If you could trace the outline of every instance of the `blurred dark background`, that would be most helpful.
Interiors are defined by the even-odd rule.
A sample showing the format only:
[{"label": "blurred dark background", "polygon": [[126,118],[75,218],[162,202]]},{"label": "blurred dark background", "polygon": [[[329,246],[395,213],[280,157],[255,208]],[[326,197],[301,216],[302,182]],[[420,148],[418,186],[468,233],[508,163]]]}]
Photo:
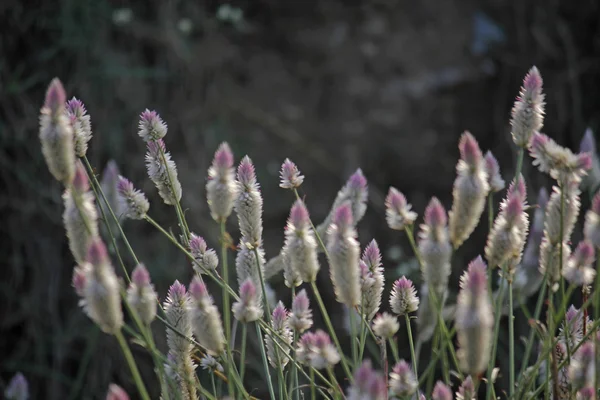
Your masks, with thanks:
[{"label": "blurred dark background", "polygon": [[[482,146],[498,155],[505,180],[513,179],[515,153],[508,124],[511,107],[524,75],[533,64],[541,70],[547,99],[545,133],[570,148],[577,148],[586,127],[598,128],[600,113],[600,3],[593,0],[565,1],[507,0],[463,1],[353,0],[263,0],[231,1],[153,0],[147,1],[75,0],[40,1],[4,0],[0,3],[0,216],[0,392],[14,373],[21,370],[30,381],[33,399],[102,399],[109,382],[117,382],[134,394],[130,376],[114,339],[99,332],[79,309],[70,283],[73,264],[61,222],[61,187],[49,175],[38,146],[38,116],[48,82],[57,75],[65,84],[69,96],[82,98],[91,116],[94,136],[87,155],[100,174],[109,158],[150,197],[152,216],[169,228],[177,229],[173,210],[161,203],[144,170],[144,146],[136,133],[138,114],[146,108],[156,109],[170,126],[166,142],[178,167],[190,228],[218,247],[218,227],[210,218],[205,201],[205,177],[215,149],[221,141],[229,141],[238,160],[247,153],[254,159],[265,199],[265,246],[268,256],[277,254],[292,196],[278,187],[278,168],[286,156],[295,161],[306,176],[303,192],[314,219],[320,221],[327,213],[338,189],[357,166],[362,168],[370,184],[369,211],[358,227],[362,245],[375,236],[382,248],[389,283],[403,272],[419,280],[405,237],[387,229],[384,217],[384,196],[391,184],[403,191],[420,214],[433,194],[449,208],[459,134],[470,129]],[[187,261],[146,223],[127,221],[124,228],[139,256],[148,265],[161,299],[175,278],[187,284],[193,273]],[[487,228],[485,221],[455,258],[454,280],[467,261],[482,251]],[[533,171],[526,160],[525,173],[531,195],[549,182]],[[151,359],[140,348],[133,348],[147,382],[152,382]],[[157,322],[154,327],[161,346],[164,327]],[[229,231],[237,238],[235,219],[230,220]],[[320,273],[324,289],[328,279],[325,267]],[[332,308],[338,310],[331,293],[326,294]],[[342,314],[336,313],[333,323],[342,324]],[[406,356],[408,348],[401,337],[400,346]],[[289,293],[279,294],[289,307]],[[516,334],[527,332],[523,322]],[[282,281],[276,279],[273,286],[283,288]]]}]

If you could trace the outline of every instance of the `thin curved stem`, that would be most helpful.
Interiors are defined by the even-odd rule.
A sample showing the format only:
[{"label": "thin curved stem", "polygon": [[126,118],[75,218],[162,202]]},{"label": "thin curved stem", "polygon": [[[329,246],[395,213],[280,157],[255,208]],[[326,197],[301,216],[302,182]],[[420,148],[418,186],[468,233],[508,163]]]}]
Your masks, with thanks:
[{"label": "thin curved stem", "polygon": [[264,346],[264,341],[260,329],[258,322],[255,323],[257,336],[259,342],[259,346],[261,354],[265,376],[265,378],[267,381],[268,388],[271,400],[276,400],[273,385],[271,378],[271,375],[269,371],[269,365],[266,354]]},{"label": "thin curved stem", "polygon": [[150,397],[144,384],[142,380],[138,369],[133,356],[130,350],[126,340],[123,335],[121,329],[115,333],[115,335],[126,359],[126,361],[132,374],[135,383],[140,395],[143,400],[150,400]]}]

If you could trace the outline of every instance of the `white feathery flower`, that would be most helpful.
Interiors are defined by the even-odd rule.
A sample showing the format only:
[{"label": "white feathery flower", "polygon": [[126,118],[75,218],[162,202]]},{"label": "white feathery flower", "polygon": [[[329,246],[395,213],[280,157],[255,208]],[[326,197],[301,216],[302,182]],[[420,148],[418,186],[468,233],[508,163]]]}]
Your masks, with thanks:
[{"label": "white feathery flower", "polygon": [[122,200],[124,210],[123,211],[123,215],[128,218],[140,220],[146,216],[150,205],[144,193],[134,188],[133,184],[127,179],[122,176],[119,176],[119,180],[117,184],[117,190]]},{"label": "white feathery flower", "polygon": [[285,282],[288,287],[297,286],[303,282],[313,282],[316,278],[319,269],[319,265],[317,255],[317,243],[313,232],[310,226],[310,221],[308,212],[305,206],[301,200],[297,200],[292,207],[285,231],[285,242],[282,251],[284,259],[284,274]]},{"label": "white feathery flower", "polygon": [[220,355],[225,349],[226,343],[221,318],[218,309],[214,304],[212,297],[210,296],[204,283],[196,276],[191,283],[189,289],[190,296],[192,300],[189,309],[189,316],[194,334],[198,342],[209,354]]},{"label": "white feathery flower", "polygon": [[84,104],[79,100],[74,97],[66,103],[66,114],[72,126],[74,135],[74,145],[75,152],[78,157],[85,157],[88,147],[88,143],[92,137],[91,121]]},{"label": "white feathery flower", "polygon": [[373,239],[365,249],[362,257],[359,263],[360,270],[361,296],[361,302],[360,306],[361,312],[369,322],[371,321],[380,308],[383,291],[385,282],[384,273],[381,261],[381,254],[376,241]]},{"label": "white feathery flower", "polygon": [[234,206],[238,219],[240,231],[245,240],[254,247],[260,247],[262,243],[262,235],[263,229],[262,222],[263,200],[260,190],[260,187],[256,179],[255,170],[251,160],[248,156],[245,156],[238,167],[237,176],[237,196]]},{"label": "white feathery flower", "polygon": [[182,190],[178,177],[177,169],[175,163],[171,158],[170,153],[166,151],[165,145],[162,139],[147,142],[147,152],[145,158],[148,175],[158,189],[159,193],[165,204],[170,205],[174,205],[181,200]]},{"label": "white feathery flower", "polygon": [[292,303],[291,313],[289,315],[288,323],[291,329],[301,333],[309,329],[313,324],[312,314],[308,297],[305,289],[303,289],[296,294]]},{"label": "white feathery flower", "polygon": [[303,364],[316,369],[322,369],[333,366],[340,362],[341,358],[336,348],[332,343],[328,334],[321,330],[317,330],[316,332],[306,332],[300,337],[296,351],[296,357],[299,363]]},{"label": "white feathery flower", "polygon": [[247,278],[240,286],[240,297],[239,301],[235,302],[232,307],[233,314],[235,319],[243,323],[247,323],[255,321],[261,318],[263,314],[262,304],[259,301],[260,297],[257,296],[257,290],[251,278]]},{"label": "white feathery flower", "polygon": [[272,315],[271,324],[274,334],[267,333],[264,339],[267,351],[269,362],[273,368],[284,368],[290,360],[289,354],[292,343],[293,336],[288,324],[288,312],[280,301],[273,311]]},{"label": "white feathery flower", "polygon": [[[262,302],[262,289],[258,289],[262,287],[258,268],[261,267],[264,279],[264,266],[265,264],[264,251],[261,247],[256,250],[250,248],[245,236],[240,239],[239,247],[236,258],[236,271],[238,283],[241,286],[246,279],[251,279],[255,287],[258,290],[257,297]],[[257,262],[256,253],[258,253],[258,265]]]},{"label": "white feathery flower", "polygon": [[192,233],[191,234],[189,244],[191,254],[194,258],[192,265],[195,271],[200,274],[205,274],[208,272],[216,270],[219,260],[215,250],[208,248],[205,240],[201,237]]},{"label": "white feathery flower", "polygon": [[167,133],[167,125],[161,118],[156,111],[147,109],[140,114],[140,120],[138,126],[138,134],[145,142],[156,141],[161,140]]},{"label": "white feathery flower", "polygon": [[419,304],[419,299],[412,282],[404,276],[394,282],[390,298],[390,305],[393,312],[399,316],[402,316],[418,310]]},{"label": "white feathery flower", "polygon": [[407,226],[412,225],[417,218],[417,214],[413,211],[411,211],[412,206],[407,201],[405,196],[394,187],[390,187],[385,203],[386,209],[386,220],[389,227],[395,230],[402,230]]},{"label": "white feathery flower", "polygon": [[150,282],[150,277],[146,268],[143,264],[139,264],[132,273],[131,278],[131,282],[127,291],[127,302],[133,310],[135,310],[139,316],[143,324],[148,325],[155,319],[157,310],[157,295],[152,284]]},{"label": "white feathery flower", "polygon": [[233,166],[233,155],[228,144],[224,142],[219,147],[216,152],[211,166],[208,172],[208,180],[206,186],[207,200],[211,213],[212,218],[217,222],[221,222],[227,219],[230,215],[232,211],[237,192],[235,180],[235,174]]},{"label": "white feathery flower", "polygon": [[384,312],[384,313],[378,315],[373,321],[372,328],[375,335],[381,338],[386,339],[390,339],[398,332],[399,328],[399,323],[396,316]]},{"label": "white feathery flower", "polygon": [[511,114],[511,132],[513,140],[517,146],[525,148],[529,143],[533,134],[541,129],[543,125],[544,111],[544,99],[545,95],[542,92],[542,87],[543,81],[538,70],[534,65],[530,70],[524,79],[519,95],[516,99]]}]

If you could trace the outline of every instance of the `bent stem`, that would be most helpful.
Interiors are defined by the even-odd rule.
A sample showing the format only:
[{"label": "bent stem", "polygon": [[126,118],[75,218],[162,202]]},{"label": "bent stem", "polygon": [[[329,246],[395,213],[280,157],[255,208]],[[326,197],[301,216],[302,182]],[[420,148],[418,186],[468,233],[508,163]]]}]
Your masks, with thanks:
[{"label": "bent stem", "polygon": [[315,281],[311,281],[311,285],[321,312],[325,321],[326,325],[331,336],[341,357],[342,366],[348,378],[353,382],[353,377],[342,349],[330,319],[326,308],[322,299],[319,291]]},{"label": "bent stem", "polygon": [[[415,353],[411,324],[410,318],[408,314],[405,314],[405,319],[406,323],[410,349],[411,353],[412,363],[413,367],[413,371],[418,382],[418,361],[416,357]],[[397,354],[393,354],[396,356],[397,358]],[[391,348],[394,350],[394,347]],[[395,360],[398,362],[398,359]]]},{"label": "bent stem", "polygon": [[115,333],[115,335],[126,359],[126,361],[132,374],[137,388],[140,395],[143,400],[150,400],[150,397],[143,382],[135,361],[126,340],[123,335],[121,329]]},{"label": "bent stem", "polygon": [[[228,271],[227,244],[225,240],[226,232],[225,220],[223,219],[220,223],[221,239],[221,253],[222,273],[224,284],[222,291],[223,303],[223,313],[225,329],[226,341],[231,344],[231,311],[229,293],[227,289],[229,285]],[[227,368],[228,380],[228,386],[230,395],[235,397],[235,390],[232,379],[231,372],[231,368]],[[228,361],[233,362],[231,345],[226,347]]]}]

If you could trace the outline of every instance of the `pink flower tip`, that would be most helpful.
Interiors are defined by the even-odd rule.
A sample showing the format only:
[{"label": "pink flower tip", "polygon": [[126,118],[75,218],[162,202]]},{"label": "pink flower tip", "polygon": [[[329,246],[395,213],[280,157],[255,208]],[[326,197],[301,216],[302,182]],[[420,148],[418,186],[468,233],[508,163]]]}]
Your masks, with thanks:
[{"label": "pink flower tip", "polygon": [[151,141],[153,140],[147,142],[147,148],[149,153],[155,157],[158,157],[161,151],[164,152],[166,151],[166,147],[163,140],[162,139],[158,139],[154,141]]},{"label": "pink flower tip", "polygon": [[571,305],[565,315],[565,321],[568,323],[576,318],[579,311],[574,305]]},{"label": "pink flower tip", "polygon": [[478,143],[474,137],[470,132],[466,131],[462,135],[459,142],[459,148],[462,161],[463,160],[472,166],[478,163],[482,158],[482,153],[479,147]]},{"label": "pink flower tip", "polygon": [[473,292],[480,292],[487,289],[487,266],[480,255],[469,264],[467,273],[469,289]]},{"label": "pink flower tip", "polygon": [[589,241],[583,241],[578,244],[573,256],[579,260],[580,260],[580,264],[585,265],[589,265],[593,263],[595,254],[594,247]]},{"label": "pink flower tip", "polygon": [[390,204],[388,205],[395,210],[403,210],[407,205],[407,200],[404,194],[399,191],[394,187],[390,187],[388,194],[386,198],[386,204]]},{"label": "pink flower tip", "polygon": [[73,181],[73,187],[77,192],[81,193],[85,192],[89,190],[89,183],[85,168],[81,162],[77,160],[76,164],[75,175]]},{"label": "pink flower tip", "polygon": [[531,140],[530,144],[531,150],[539,152],[543,150],[550,140],[548,136],[544,134],[539,132],[535,132]]},{"label": "pink flower tip", "polygon": [[362,258],[365,263],[371,267],[378,267],[381,263],[381,253],[377,243],[374,238],[367,246],[364,251]]},{"label": "pink flower tip", "polygon": [[519,195],[515,193],[508,197],[507,202],[505,207],[506,217],[509,221],[513,221],[520,216],[523,211],[523,200]]},{"label": "pink flower tip", "polygon": [[189,291],[190,295],[196,299],[201,299],[207,296],[208,292],[205,284],[196,276],[193,279],[189,286]]},{"label": "pink flower tip", "polygon": [[587,128],[583,137],[580,143],[580,152],[584,153],[588,153],[595,154],[596,150],[596,143],[595,138],[593,132],[591,128]]},{"label": "pink flower tip", "polygon": [[55,114],[65,106],[66,98],[66,93],[64,88],[61,82],[58,78],[54,78],[51,82],[47,90],[45,100],[44,106],[50,109],[53,115]]},{"label": "pink flower tip", "polygon": [[432,393],[432,400],[452,400],[452,393],[449,387],[442,382],[438,381],[435,386]]},{"label": "pink flower tip", "polygon": [[305,289],[303,289],[299,292],[298,292],[293,301],[292,306],[292,310],[308,310],[310,305],[308,296]]},{"label": "pink flower tip", "polygon": [[131,276],[132,282],[138,286],[145,286],[150,284],[150,277],[149,273],[147,269],[143,263],[139,263],[133,271]]},{"label": "pink flower tip", "polygon": [[163,122],[162,121],[158,113],[154,110],[145,109],[140,115],[140,122],[142,123],[151,124],[159,122]]},{"label": "pink flower tip", "polygon": [[369,382],[373,373],[372,364],[370,360],[365,360],[357,370],[355,373],[354,377],[356,382],[361,383],[365,382],[363,383]]},{"label": "pink flower tip", "polygon": [[530,92],[538,92],[542,90],[543,81],[540,73],[536,66],[533,66],[529,71],[525,77],[523,83],[523,88]]},{"label": "pink flower tip", "polygon": [[108,253],[105,245],[100,238],[95,238],[90,244],[88,248],[87,257],[87,261],[94,266],[100,265],[108,262],[109,258],[108,257]]},{"label": "pink flower tip", "polygon": [[182,284],[177,280],[170,286],[168,293],[169,297],[181,299],[185,296],[187,292],[185,286]]},{"label": "pink flower tip", "polygon": [[292,207],[290,214],[290,221],[294,226],[299,227],[309,224],[309,214],[307,208],[301,200],[297,200]]},{"label": "pink flower tip", "polygon": [[406,375],[411,373],[412,371],[410,364],[409,364],[404,360],[400,360],[393,368],[393,372],[398,375],[401,376],[406,376]]},{"label": "pink flower tip", "polygon": [[430,201],[425,211],[424,219],[426,224],[432,227],[438,227],[443,226],[447,224],[447,218],[446,211],[440,202],[435,196]]},{"label": "pink flower tip", "polygon": [[594,400],[595,398],[595,394],[596,390],[592,387],[585,387],[578,392],[577,398],[583,400]]},{"label": "pink flower tip", "polygon": [[484,158],[487,173],[498,173],[499,171],[499,164],[497,160],[491,151],[487,151]]},{"label": "pink flower tip", "polygon": [[520,197],[521,201],[525,201],[526,197],[526,186],[524,178],[522,174],[519,174],[518,184],[517,182],[516,185],[514,179],[511,183],[507,192],[507,197],[512,197],[516,196]]},{"label": "pink flower tip", "polygon": [[251,159],[247,156],[245,156],[238,167],[237,173],[237,177],[238,181],[244,185],[250,185],[254,183],[256,179],[255,173],[255,169]]},{"label": "pink flower tip", "polygon": [[233,166],[234,159],[233,158],[233,154],[228,143],[224,142],[220,144],[220,145],[215,154],[213,163],[216,168],[223,168],[221,169],[230,168]]},{"label": "pink flower tip", "polygon": [[82,101],[74,97],[72,99],[67,101],[66,104],[66,109],[68,114],[73,116],[78,117],[84,116],[87,112],[87,111]]},{"label": "pink flower tip", "polygon": [[394,282],[394,287],[395,287],[397,291],[405,291],[411,289],[413,289],[413,282],[409,279],[408,279],[404,276],[401,277]]},{"label": "pink flower tip", "polygon": [[320,329],[318,329],[313,335],[312,339],[314,340],[314,344],[319,348],[323,348],[332,343],[329,335],[327,333]]},{"label": "pink flower tip", "polygon": [[194,252],[204,253],[207,249],[207,245],[204,239],[201,237],[197,235],[192,233],[191,236],[189,243],[190,249]]},{"label": "pink flower tip", "polygon": [[599,215],[600,215],[600,191],[598,191],[594,197],[592,201],[592,203],[591,208],[593,212]]},{"label": "pink flower tip", "polygon": [[272,317],[273,319],[274,325],[282,324],[285,320],[287,317],[287,311],[282,302],[280,300],[272,313]]},{"label": "pink flower tip", "polygon": [[352,210],[348,203],[344,203],[336,209],[333,218],[333,223],[342,229],[352,226],[353,222]]},{"label": "pink flower tip", "polygon": [[129,397],[125,391],[119,386],[115,384],[110,384],[108,393],[106,397],[106,400],[129,400]]},{"label": "pink flower tip", "polygon": [[359,167],[354,174],[349,178],[348,183],[350,188],[357,190],[364,189],[367,185],[367,181],[361,169]]},{"label": "pink flower tip", "polygon": [[577,165],[579,169],[588,170],[590,170],[592,166],[592,158],[591,153],[579,153],[577,156]]},{"label": "pink flower tip", "polygon": [[114,181],[119,175],[119,169],[117,164],[116,161],[111,159],[107,163],[103,172],[103,177],[104,177],[109,180],[114,182]]},{"label": "pink flower tip", "polygon": [[240,292],[240,298],[247,301],[254,298],[256,295],[256,288],[251,278],[247,278],[241,285],[239,290]]},{"label": "pink flower tip", "polygon": [[281,167],[280,176],[281,182],[280,187],[288,189],[293,189],[298,187],[302,184],[304,179],[295,163],[290,160],[286,158],[284,162]]}]

